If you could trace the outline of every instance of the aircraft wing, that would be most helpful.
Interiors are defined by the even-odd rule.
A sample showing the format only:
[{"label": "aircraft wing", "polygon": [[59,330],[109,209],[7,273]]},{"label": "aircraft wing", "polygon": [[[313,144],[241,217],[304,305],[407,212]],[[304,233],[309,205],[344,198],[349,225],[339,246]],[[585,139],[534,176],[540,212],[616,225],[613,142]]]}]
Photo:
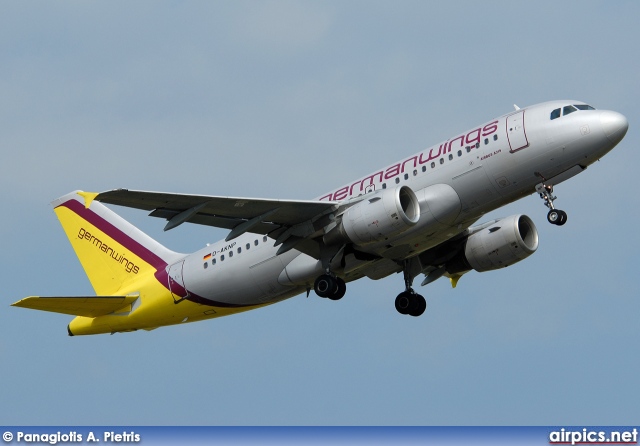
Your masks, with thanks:
[{"label": "aircraft wing", "polygon": [[186,222],[212,226],[232,230],[225,240],[229,241],[246,232],[267,234],[276,239],[276,244],[286,244],[282,252],[301,244],[328,222],[314,224],[324,216],[336,210],[340,203],[332,201],[288,200],[266,199],[197,195],[117,189],[97,194],[84,194],[88,200],[94,199],[100,202],[150,211],[150,216],[167,219],[165,231]]},{"label": "aircraft wing", "polygon": [[60,313],[78,316],[95,317],[112,313],[119,310],[130,311],[131,305],[139,296],[137,294],[125,296],[64,296],[31,296],[23,299],[12,304],[12,306]]}]

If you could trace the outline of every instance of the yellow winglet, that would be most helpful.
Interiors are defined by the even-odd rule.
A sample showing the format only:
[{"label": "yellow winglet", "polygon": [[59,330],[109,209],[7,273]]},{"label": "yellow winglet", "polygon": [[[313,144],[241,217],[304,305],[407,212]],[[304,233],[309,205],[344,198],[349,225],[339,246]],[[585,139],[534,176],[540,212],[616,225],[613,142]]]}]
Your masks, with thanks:
[{"label": "yellow winglet", "polygon": [[92,202],[99,194],[100,193],[98,193],[80,191],[76,193],[81,196],[85,199],[85,208],[89,208]]}]

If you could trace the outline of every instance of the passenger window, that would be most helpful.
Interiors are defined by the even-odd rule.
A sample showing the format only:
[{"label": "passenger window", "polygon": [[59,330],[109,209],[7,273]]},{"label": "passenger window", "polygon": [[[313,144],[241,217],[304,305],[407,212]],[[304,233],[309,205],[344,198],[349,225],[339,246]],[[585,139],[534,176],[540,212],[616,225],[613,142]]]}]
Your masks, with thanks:
[{"label": "passenger window", "polygon": [[238,254],[240,254],[242,250],[241,247],[238,247],[237,250]]},{"label": "passenger window", "polygon": [[249,244],[251,243],[247,243],[246,245],[246,249],[249,250],[251,245]]},{"label": "passenger window", "polygon": [[216,263],[216,258],[213,258],[212,261],[212,265],[215,265]]},{"label": "passenger window", "polygon": [[417,174],[417,170],[414,170],[413,173],[414,176],[418,175]]},{"label": "passenger window", "polygon": [[459,149],[458,154],[459,157],[462,156],[462,151],[460,150]]},{"label": "passenger window", "polygon": [[444,158],[440,158],[440,164],[444,164]]},{"label": "passenger window", "polygon": [[470,154],[471,148],[470,146],[466,146],[466,150],[468,154],[469,152]]},{"label": "passenger window", "polygon": [[550,115],[550,119],[552,120],[556,119],[560,117],[560,113],[561,109],[559,108],[554,110],[553,110]]},{"label": "passenger window", "polygon": [[208,262],[204,262],[203,266],[205,270],[206,269],[208,268]]},{"label": "passenger window", "polygon": [[408,174],[404,174],[404,179],[407,180],[408,180],[409,176]]},{"label": "passenger window", "polygon": [[224,261],[225,260],[225,256],[223,255],[221,255],[221,261]]},{"label": "passenger window", "polygon": [[399,178],[396,178],[395,181],[396,184],[399,184],[400,180]]},{"label": "passenger window", "polygon": [[264,236],[263,238],[263,242],[267,242],[267,236]]},{"label": "passenger window", "polygon": [[257,239],[254,241],[254,245],[257,246],[258,246],[258,242],[259,243]]},{"label": "passenger window", "polygon": [[565,116],[578,110],[574,107],[570,105],[569,106],[565,106],[563,109],[563,116]]},{"label": "passenger window", "polygon": [[426,166],[422,166],[422,172],[426,172]]},{"label": "passenger window", "polygon": [[383,183],[382,186],[383,189],[386,189],[386,183]]},{"label": "passenger window", "polygon": [[495,135],[493,135],[493,140],[496,141],[498,140],[498,135],[493,134]]},{"label": "passenger window", "polygon": [[229,258],[233,257],[233,251],[229,251]]},{"label": "passenger window", "polygon": [[484,143],[486,145],[488,145],[489,141],[489,139],[487,138],[485,138]]},{"label": "passenger window", "polygon": [[450,153],[448,157],[450,161],[451,160],[453,159],[453,155],[451,154]]},{"label": "passenger window", "polygon": [[435,162],[432,162],[431,164],[431,168],[435,168],[436,165]]},{"label": "passenger window", "polygon": [[478,141],[475,146],[476,149],[480,147],[480,143]]}]

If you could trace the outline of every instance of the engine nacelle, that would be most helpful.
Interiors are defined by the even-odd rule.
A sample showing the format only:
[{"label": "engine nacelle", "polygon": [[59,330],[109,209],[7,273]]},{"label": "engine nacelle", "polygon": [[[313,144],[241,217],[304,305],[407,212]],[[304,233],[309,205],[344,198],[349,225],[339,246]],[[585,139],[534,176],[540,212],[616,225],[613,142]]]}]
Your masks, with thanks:
[{"label": "engine nacelle", "polygon": [[398,235],[415,225],[420,220],[420,208],[418,200],[414,192],[407,186],[402,186],[392,189],[385,189],[373,194],[349,208],[342,214],[340,222],[324,236],[324,243],[331,244],[349,242],[360,245],[387,240],[390,236]]},{"label": "engine nacelle", "polygon": [[533,222],[527,215],[514,215],[500,220],[494,224],[468,237],[464,245],[464,249],[445,265],[448,273],[458,273],[472,269],[481,272],[503,268],[514,264],[526,258],[535,252],[538,246],[538,232]]}]

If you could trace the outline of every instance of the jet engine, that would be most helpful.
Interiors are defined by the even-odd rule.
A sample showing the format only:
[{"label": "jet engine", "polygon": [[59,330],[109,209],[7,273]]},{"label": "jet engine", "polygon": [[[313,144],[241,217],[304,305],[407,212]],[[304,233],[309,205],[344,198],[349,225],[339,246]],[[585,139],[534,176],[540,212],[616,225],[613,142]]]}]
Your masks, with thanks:
[{"label": "jet engine", "polygon": [[446,271],[451,274],[467,271],[472,269],[481,272],[503,268],[514,264],[526,258],[535,252],[538,246],[538,232],[532,220],[524,215],[515,215],[502,219],[478,232],[474,233],[468,237],[462,249],[446,265]]},{"label": "jet engine", "polygon": [[420,218],[420,205],[414,192],[407,186],[402,186],[392,189],[385,189],[373,194],[347,209],[342,215],[339,223],[324,236],[324,243],[333,244],[349,242],[361,245],[386,240],[390,237],[404,232],[416,224]]}]

